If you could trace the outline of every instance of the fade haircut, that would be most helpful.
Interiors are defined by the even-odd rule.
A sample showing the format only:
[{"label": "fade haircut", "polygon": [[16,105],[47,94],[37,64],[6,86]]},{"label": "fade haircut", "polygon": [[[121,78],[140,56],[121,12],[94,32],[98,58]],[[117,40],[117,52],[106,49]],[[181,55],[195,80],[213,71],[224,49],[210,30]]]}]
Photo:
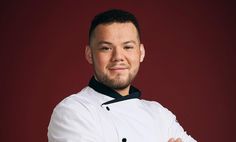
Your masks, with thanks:
[{"label": "fade haircut", "polygon": [[133,23],[137,30],[138,34],[138,38],[140,39],[141,34],[139,26],[137,19],[132,13],[118,9],[112,9],[107,11],[106,11],[99,14],[95,16],[91,23],[89,31],[89,44],[91,43],[91,39],[94,33],[95,28],[99,25],[102,24],[106,24],[115,23],[126,23],[130,22]]}]

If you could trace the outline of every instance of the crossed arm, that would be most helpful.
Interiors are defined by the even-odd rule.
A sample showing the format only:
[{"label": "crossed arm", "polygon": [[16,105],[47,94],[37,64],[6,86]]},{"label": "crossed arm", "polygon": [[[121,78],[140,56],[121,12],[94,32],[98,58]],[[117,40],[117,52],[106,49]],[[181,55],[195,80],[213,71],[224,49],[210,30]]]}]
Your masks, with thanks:
[{"label": "crossed arm", "polygon": [[181,142],[183,141],[179,138],[176,139],[172,138],[167,141],[169,142]]}]

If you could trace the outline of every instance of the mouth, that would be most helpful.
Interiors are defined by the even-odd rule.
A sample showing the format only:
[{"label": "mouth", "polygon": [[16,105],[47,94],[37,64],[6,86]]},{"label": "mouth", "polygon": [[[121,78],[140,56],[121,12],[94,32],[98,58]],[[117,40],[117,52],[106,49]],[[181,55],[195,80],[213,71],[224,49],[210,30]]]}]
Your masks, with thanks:
[{"label": "mouth", "polygon": [[114,67],[110,67],[109,70],[113,72],[120,72],[124,71],[128,69],[128,67],[120,66],[112,66]]}]

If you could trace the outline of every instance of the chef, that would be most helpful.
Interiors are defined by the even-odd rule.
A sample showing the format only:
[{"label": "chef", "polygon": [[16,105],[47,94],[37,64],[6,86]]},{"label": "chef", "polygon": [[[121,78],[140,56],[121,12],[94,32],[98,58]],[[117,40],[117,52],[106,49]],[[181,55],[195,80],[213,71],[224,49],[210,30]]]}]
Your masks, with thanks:
[{"label": "chef", "polygon": [[177,121],[174,114],[157,102],[140,99],[141,92],[136,87],[132,86],[132,82],[137,74],[141,63],[145,56],[145,51],[144,46],[141,42],[140,33],[140,29],[136,18],[132,13],[117,9],[112,9],[99,14],[95,16],[91,24],[89,32],[89,43],[86,47],[85,52],[85,56],[88,62],[93,66],[94,72],[93,76],[86,87],[79,92],[68,97],[61,101],[55,108],[52,114],[48,129],[48,138],[49,142],[197,142],[191,136],[187,134]]}]

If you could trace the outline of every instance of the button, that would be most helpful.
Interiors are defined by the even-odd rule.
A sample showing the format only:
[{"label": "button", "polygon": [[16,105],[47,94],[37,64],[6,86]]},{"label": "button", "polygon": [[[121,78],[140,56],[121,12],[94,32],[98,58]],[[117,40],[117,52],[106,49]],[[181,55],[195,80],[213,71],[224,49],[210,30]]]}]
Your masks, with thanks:
[{"label": "button", "polygon": [[122,138],[122,142],[127,142],[127,139],[126,138]]},{"label": "button", "polygon": [[107,105],[106,108],[109,112],[110,110],[110,109]]}]

